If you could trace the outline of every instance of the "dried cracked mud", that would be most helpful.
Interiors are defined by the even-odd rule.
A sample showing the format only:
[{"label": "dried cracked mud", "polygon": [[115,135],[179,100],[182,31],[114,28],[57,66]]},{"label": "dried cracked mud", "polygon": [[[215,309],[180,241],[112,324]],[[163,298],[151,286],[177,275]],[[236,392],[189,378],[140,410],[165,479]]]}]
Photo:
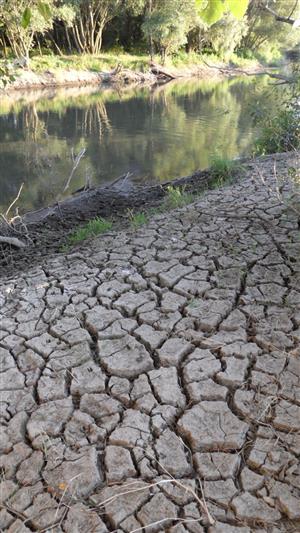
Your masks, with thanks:
[{"label": "dried cracked mud", "polygon": [[192,205],[157,217],[141,229],[101,236],[69,255],[49,258],[43,266],[0,280],[1,433],[0,438],[1,499],[0,528],[10,533],[40,531],[75,533],[153,531],[207,533],[300,532],[300,462],[300,257],[299,216],[291,209],[286,210],[266,186],[249,178],[236,185],[204,195]]}]

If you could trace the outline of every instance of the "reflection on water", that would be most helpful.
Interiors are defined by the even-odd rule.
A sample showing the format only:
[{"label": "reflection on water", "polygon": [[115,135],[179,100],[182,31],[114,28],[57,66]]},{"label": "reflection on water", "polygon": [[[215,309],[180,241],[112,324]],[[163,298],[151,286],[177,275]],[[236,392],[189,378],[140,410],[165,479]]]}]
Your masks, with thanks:
[{"label": "reflection on water", "polygon": [[125,89],[120,92],[109,88],[99,91],[94,88],[68,89],[53,91],[18,93],[0,98],[0,206],[7,206],[16,195],[21,183],[25,183],[21,202],[22,210],[40,207],[61,198],[77,156],[83,148],[85,153],[73,174],[67,194],[83,186],[87,181],[97,184],[110,182],[120,175],[131,171],[135,183],[159,182],[208,167],[215,153],[228,158],[233,158],[250,153],[255,131],[253,112],[268,101],[269,108],[276,107],[277,94],[273,92],[266,97],[260,88],[267,83],[262,77],[255,80],[247,78],[219,82],[195,80],[176,82],[150,89],[146,88]]}]

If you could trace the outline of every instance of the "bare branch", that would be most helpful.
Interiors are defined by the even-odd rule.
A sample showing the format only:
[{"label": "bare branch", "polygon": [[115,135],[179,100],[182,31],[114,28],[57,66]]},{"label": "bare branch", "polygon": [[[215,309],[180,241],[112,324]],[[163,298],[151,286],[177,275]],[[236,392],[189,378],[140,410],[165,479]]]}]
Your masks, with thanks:
[{"label": "bare branch", "polygon": [[26,246],[26,244],[21,241],[17,238],[13,237],[10,237],[0,236],[0,244],[8,244],[17,248],[25,248]]},{"label": "bare branch", "polygon": [[274,17],[276,21],[291,24],[289,25],[294,25],[295,21],[295,19],[291,19],[289,15],[289,17],[285,17],[280,15],[277,13],[267,5],[263,3],[261,3],[261,8],[269,13]]},{"label": "bare branch", "polygon": [[7,217],[9,212],[13,206],[17,201],[19,198],[24,185],[24,183],[22,183],[19,189],[18,193],[16,197],[10,205],[7,210],[5,214],[6,218]]},{"label": "bare branch", "polygon": [[68,189],[74,174],[74,173],[78,166],[80,162],[80,161],[85,154],[86,150],[87,149],[83,148],[76,157],[74,160],[74,154],[72,150],[72,158],[74,165],[72,169],[71,173],[67,181],[63,191],[64,192]]}]

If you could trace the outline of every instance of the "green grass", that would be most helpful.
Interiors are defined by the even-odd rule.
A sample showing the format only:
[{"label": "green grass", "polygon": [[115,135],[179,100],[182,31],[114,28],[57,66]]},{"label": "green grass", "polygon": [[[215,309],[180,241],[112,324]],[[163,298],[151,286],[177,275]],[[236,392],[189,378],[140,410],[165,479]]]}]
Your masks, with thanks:
[{"label": "green grass", "polygon": [[82,54],[67,55],[59,56],[53,55],[35,56],[31,58],[30,66],[33,71],[39,73],[48,70],[53,71],[76,70],[83,70],[97,72],[108,71],[114,68],[119,64],[124,68],[139,71],[149,70],[149,55],[130,54],[123,52],[119,53],[113,52],[103,52],[98,55]]},{"label": "green grass", "polygon": [[209,185],[209,188],[217,188],[221,187],[226,183],[231,183],[236,177],[238,172],[243,172],[243,167],[238,162],[215,155],[212,160],[212,162],[209,170],[212,176],[212,180]]},{"label": "green grass", "polygon": [[[59,73],[60,71],[71,70],[99,72],[104,71],[108,71],[114,68],[119,64],[124,68],[140,72],[145,72],[149,70],[149,66],[150,58],[147,54],[136,51],[128,53],[123,50],[112,49],[96,55],[86,54],[58,55],[46,53],[41,56],[36,53],[31,57],[30,64],[30,68],[37,73],[41,73],[49,70]],[[222,64],[230,62],[235,65],[248,67],[257,64],[257,60],[239,57],[235,54],[226,59],[213,54],[191,52],[187,53],[181,50],[177,53],[168,57],[165,66],[171,68],[192,68],[198,66],[206,66],[205,62],[212,64]],[[154,62],[160,64],[162,59],[158,55],[154,57]],[[0,67],[4,64],[4,60],[0,60]]]},{"label": "green grass", "polygon": [[128,215],[130,222],[131,225],[135,228],[137,228],[141,226],[146,224],[148,222],[148,218],[145,212],[138,212],[134,213],[133,210],[129,209],[128,210]]},{"label": "green grass", "polygon": [[195,196],[191,193],[186,192],[184,187],[180,188],[181,187],[168,186],[166,190],[166,196],[164,200],[164,204],[165,208],[175,208],[182,207],[193,202],[195,200]]},{"label": "green grass", "polygon": [[99,217],[96,218],[91,220],[83,226],[75,230],[69,235],[68,240],[68,245],[74,245],[79,243],[91,237],[104,233],[112,228],[112,222]]}]

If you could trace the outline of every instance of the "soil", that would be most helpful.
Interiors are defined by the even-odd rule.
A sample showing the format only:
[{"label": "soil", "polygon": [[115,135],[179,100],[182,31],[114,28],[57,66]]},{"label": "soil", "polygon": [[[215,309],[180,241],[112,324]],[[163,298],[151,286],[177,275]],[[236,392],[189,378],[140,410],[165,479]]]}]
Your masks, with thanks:
[{"label": "soil", "polygon": [[0,389],[1,403],[0,462],[0,530],[5,532],[124,533],[138,531],[176,533],[295,533],[300,531],[299,485],[300,411],[300,263],[299,214],[292,209],[290,196],[296,192],[287,170],[300,162],[298,152],[254,161],[246,178],[221,189],[208,191],[188,206],[158,215],[143,227],[101,235],[80,245],[77,250],[44,259],[40,264],[13,275],[10,270],[0,281]]},{"label": "soil", "polygon": [[[216,177],[210,170],[196,172],[189,176],[178,178],[155,186],[138,186],[131,192],[127,193],[122,190],[122,183],[111,186],[101,187],[83,191],[49,207],[25,214],[22,218],[21,238],[24,238],[24,226],[30,239],[26,248],[18,249],[4,245],[0,246],[0,276],[12,271],[25,270],[30,266],[41,263],[47,256],[61,252],[63,246],[68,243],[69,234],[78,226],[85,222],[98,216],[111,219],[114,223],[113,228],[117,230],[129,224],[130,220],[128,214],[129,210],[136,211],[148,211],[159,207],[163,201],[168,186],[181,187],[187,192],[197,195],[207,189],[216,187]],[[264,177],[272,174],[275,160],[277,169],[285,169],[287,158],[291,160],[291,153],[260,157],[255,159],[241,159],[236,178],[258,175],[257,168]],[[7,235],[7,227],[0,224],[0,235]]]},{"label": "soil", "polygon": [[[127,69],[115,69],[110,72],[98,72],[71,70],[66,70],[54,71],[48,70],[41,73],[37,73],[27,69],[20,70],[17,77],[14,82],[9,85],[9,89],[0,92],[4,93],[8,91],[17,90],[45,88],[75,86],[100,85],[112,84],[113,85],[134,85],[138,84],[149,85],[168,82],[172,78],[179,78],[198,77],[202,79],[207,78],[219,78],[260,74],[266,71],[265,67],[258,64],[248,68],[242,69],[238,67],[230,66],[221,63],[217,65],[208,65],[194,66],[182,68],[167,68],[161,67],[162,71],[153,69],[146,72],[140,72]],[[169,72],[170,76],[164,74]]]}]

